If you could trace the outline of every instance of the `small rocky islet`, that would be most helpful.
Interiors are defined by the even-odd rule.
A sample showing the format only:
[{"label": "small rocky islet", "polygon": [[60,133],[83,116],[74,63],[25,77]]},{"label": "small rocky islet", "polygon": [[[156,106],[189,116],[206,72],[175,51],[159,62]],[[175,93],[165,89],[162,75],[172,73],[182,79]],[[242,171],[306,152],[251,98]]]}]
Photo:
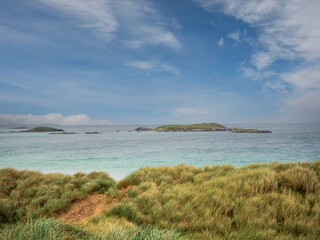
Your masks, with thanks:
[{"label": "small rocky islet", "polygon": [[85,132],[85,134],[100,134],[102,133],[95,131],[91,131],[93,132]]},{"label": "small rocky islet", "polygon": [[272,133],[271,131],[267,130],[252,129],[234,128],[228,128],[220,124],[216,123],[204,123],[200,124],[180,125],[164,125],[159,127],[153,128],[139,127],[135,129],[135,131],[140,132],[203,132],[226,131],[234,133]]},{"label": "small rocky islet", "polygon": [[[22,132],[48,132],[50,134],[65,134],[63,135],[72,134],[77,134],[79,133],[71,132],[66,132],[65,130],[57,128],[47,127],[39,126],[31,129],[19,131]],[[101,134],[101,133],[96,131],[92,131],[90,132],[86,132],[83,134]]]},{"label": "small rocky islet", "polygon": [[[47,127],[46,127],[39,126],[31,129],[20,131],[21,132],[49,132],[51,134],[78,134],[74,132],[66,132],[65,130],[57,128]],[[100,134],[100,132],[94,131],[90,132],[85,132],[85,134]]]}]

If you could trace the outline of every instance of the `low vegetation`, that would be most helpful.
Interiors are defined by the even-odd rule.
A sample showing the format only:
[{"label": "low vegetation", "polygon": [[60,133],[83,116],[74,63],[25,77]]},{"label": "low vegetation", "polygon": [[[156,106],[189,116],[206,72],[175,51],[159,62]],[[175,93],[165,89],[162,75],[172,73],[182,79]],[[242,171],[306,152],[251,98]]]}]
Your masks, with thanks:
[{"label": "low vegetation", "polygon": [[145,240],[149,239],[156,240],[182,240],[187,239],[176,232],[172,230],[161,230],[151,227],[138,228],[140,227],[124,228],[119,225],[108,228],[108,231],[101,231],[104,233],[93,233],[80,227],[63,224],[59,221],[51,219],[42,219],[40,218],[35,220],[31,220],[25,223],[20,222],[20,223],[13,225],[6,225],[1,231],[1,239],[12,240],[24,240],[28,239],[41,240],[46,240],[50,239],[55,240],[122,240]]},{"label": "low vegetation", "polygon": [[180,125],[167,125],[161,126],[156,128],[156,130],[163,130],[163,129],[175,131],[181,130],[185,129],[191,131],[189,130],[197,129],[202,130],[206,130],[210,131],[210,130],[218,128],[224,128],[226,127],[222,125],[217,123],[203,123],[201,124]]},{"label": "low vegetation", "polygon": [[[0,214],[2,224],[0,230],[1,239],[29,239],[59,239],[186,239],[319,239],[320,231],[320,160],[310,163],[290,163],[254,164],[238,168],[228,165],[207,166],[200,168],[181,165],[173,167],[146,167],[131,174],[117,184],[104,173],[78,174],[67,176],[59,174],[43,174],[36,172],[24,171],[20,172],[12,169],[0,169]],[[71,225],[66,225],[58,220],[51,219],[57,212],[66,210],[72,202],[98,192],[105,193],[110,204],[103,214]]]},{"label": "low vegetation", "polygon": [[22,131],[25,132],[51,132],[64,131],[63,129],[59,129],[50,127],[46,127],[38,126],[40,127],[36,127],[28,130]]},{"label": "low vegetation", "polygon": [[44,217],[51,217],[60,212],[68,208],[72,202],[86,197],[90,194],[98,192],[103,193],[111,188],[115,186],[115,181],[110,178],[105,172],[94,172],[87,175],[80,173],[75,174],[72,176],[60,174],[44,174],[33,171],[18,171],[14,169],[2,169],[0,172],[0,223],[13,223],[17,221],[31,218]]}]

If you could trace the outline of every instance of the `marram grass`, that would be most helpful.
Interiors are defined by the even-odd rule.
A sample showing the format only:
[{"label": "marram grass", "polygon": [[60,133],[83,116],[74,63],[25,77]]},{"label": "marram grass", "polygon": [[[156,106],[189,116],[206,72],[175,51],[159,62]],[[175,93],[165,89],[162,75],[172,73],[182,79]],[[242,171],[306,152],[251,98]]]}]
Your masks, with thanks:
[{"label": "marram grass", "polygon": [[[104,173],[80,174],[69,176],[58,174],[43,174],[36,172],[24,171],[20,172],[12,169],[0,169],[0,218],[2,222],[0,231],[1,239],[162,239],[300,239],[319,239],[320,233],[320,160],[309,163],[291,163],[253,164],[238,168],[228,165],[199,168],[181,165],[173,167],[146,167],[131,174],[117,184]],[[115,203],[101,215],[70,226],[57,221],[43,218],[53,216],[57,212],[66,210],[75,199],[80,199],[97,192],[106,193],[108,201]],[[31,237],[31,233],[44,234],[43,237]],[[29,236],[24,238],[19,236]]]},{"label": "marram grass", "polygon": [[173,167],[144,168],[130,175],[118,184],[119,195],[124,196],[119,203],[109,210],[107,216],[113,216],[124,217],[130,221],[139,224],[151,224],[164,229],[175,227],[186,233],[191,234],[197,239],[300,239],[319,239],[320,233],[320,161],[311,163],[263,164],[255,164],[238,168],[226,165],[222,166],[205,167],[203,169],[181,165]]},{"label": "marram grass", "polygon": [[124,229],[120,226],[110,228],[109,231],[104,231],[104,234],[99,234],[90,232],[78,227],[64,224],[56,220],[50,219],[40,219],[32,220],[25,223],[20,223],[13,225],[6,225],[1,231],[1,239],[12,240],[30,240],[75,240],[146,240],[150,239],[155,240],[182,240],[187,239],[176,232],[171,230],[162,230],[149,226],[142,228],[135,227],[128,229]]},{"label": "marram grass", "polygon": [[2,169],[0,172],[0,223],[14,222],[23,219],[43,216],[50,217],[57,213],[66,210],[72,202],[86,197],[90,194],[98,192],[102,193],[106,191],[111,187],[115,187],[116,183],[105,172],[93,172],[87,175],[81,173],[77,173],[72,176],[60,174],[44,174],[33,171],[18,171],[14,169]]}]

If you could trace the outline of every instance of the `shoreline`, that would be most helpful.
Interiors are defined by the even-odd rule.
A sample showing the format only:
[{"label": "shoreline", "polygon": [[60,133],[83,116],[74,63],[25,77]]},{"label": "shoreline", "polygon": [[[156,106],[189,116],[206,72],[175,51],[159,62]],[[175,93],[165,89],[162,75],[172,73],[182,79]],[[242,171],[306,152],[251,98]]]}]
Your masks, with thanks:
[{"label": "shoreline", "polygon": [[123,177],[122,178],[112,177],[112,174],[109,174],[109,171],[105,170],[95,169],[88,171],[78,171],[70,173],[60,171],[40,170],[28,168],[22,168],[10,167],[0,168],[0,170],[8,169],[12,169],[21,172],[25,171],[30,172],[36,172],[44,175],[51,174],[58,174],[68,176],[73,176],[77,174],[83,174],[87,175],[92,173],[93,172],[102,172],[107,174],[115,181],[119,182],[123,180],[132,174],[146,168],[162,168],[160,167],[173,168],[181,166],[193,168],[197,169],[202,170],[207,167],[226,166],[231,166],[235,169],[238,169],[245,168],[252,165],[259,166],[269,165],[276,164],[309,164],[317,162],[320,162],[320,157],[319,159],[308,161],[298,161],[300,162],[288,161],[284,162],[274,161],[266,163],[267,162],[254,162],[246,164],[243,164],[238,166],[231,163],[215,164],[206,164],[202,166],[191,165],[183,163],[181,163],[174,165],[158,165],[154,166],[148,165],[138,168],[137,169],[132,171]]}]

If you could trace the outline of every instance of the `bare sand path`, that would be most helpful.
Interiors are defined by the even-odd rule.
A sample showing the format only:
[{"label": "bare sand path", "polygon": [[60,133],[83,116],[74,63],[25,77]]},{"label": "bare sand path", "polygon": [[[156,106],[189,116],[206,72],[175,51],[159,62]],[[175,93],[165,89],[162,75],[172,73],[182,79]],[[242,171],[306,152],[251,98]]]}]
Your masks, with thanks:
[{"label": "bare sand path", "polygon": [[112,205],[116,202],[112,201],[109,203],[106,202],[106,195],[104,194],[99,194],[97,195],[92,195],[88,197],[85,199],[72,203],[70,208],[66,211],[56,216],[57,219],[61,219],[64,223],[77,223],[81,221],[81,220],[88,219],[101,214]]}]

